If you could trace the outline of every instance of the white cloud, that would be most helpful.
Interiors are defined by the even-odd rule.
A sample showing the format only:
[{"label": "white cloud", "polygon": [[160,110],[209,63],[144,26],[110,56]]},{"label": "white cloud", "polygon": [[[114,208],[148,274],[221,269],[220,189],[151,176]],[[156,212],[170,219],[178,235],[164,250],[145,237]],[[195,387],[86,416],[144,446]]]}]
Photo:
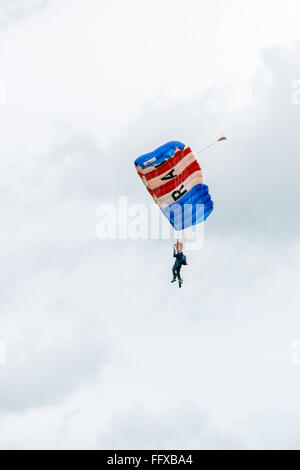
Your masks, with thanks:
[{"label": "white cloud", "polygon": [[0,0],[0,28],[2,29],[8,26],[12,25],[44,7],[50,4],[51,0],[10,0],[10,3],[4,0]]},{"label": "white cloud", "polygon": [[[298,370],[291,361],[291,348],[300,331],[297,291],[299,258],[298,187],[299,108],[291,103],[291,84],[299,78],[299,46],[290,47],[298,37],[297,2],[273,5],[270,17],[268,1],[247,6],[237,2],[181,2],[85,2],[53,2],[37,16],[31,15],[2,32],[1,71],[10,91],[7,104],[0,108],[3,169],[1,180],[1,255],[2,259],[0,336],[7,343],[7,366],[0,369],[1,395],[0,439],[4,448],[191,447],[195,448],[266,447],[296,447],[299,387]],[[225,131],[230,141],[200,159],[215,202],[215,211],[206,224],[205,250],[191,254],[189,267],[184,271],[185,287],[181,290],[169,284],[171,257],[169,241],[101,242],[96,238],[96,208],[100,202],[115,202],[121,194],[136,202],[151,203],[133,168],[133,158],[169,139],[179,138],[196,149]]]}]

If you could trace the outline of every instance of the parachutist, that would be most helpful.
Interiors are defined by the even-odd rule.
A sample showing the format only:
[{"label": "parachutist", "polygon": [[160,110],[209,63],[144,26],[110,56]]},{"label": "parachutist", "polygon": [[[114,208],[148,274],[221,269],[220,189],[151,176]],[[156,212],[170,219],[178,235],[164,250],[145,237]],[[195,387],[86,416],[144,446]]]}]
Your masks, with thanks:
[{"label": "parachutist", "polygon": [[181,287],[183,280],[180,275],[180,272],[183,265],[187,265],[187,259],[182,250],[183,246],[182,242],[178,241],[174,244],[173,251],[173,255],[176,259],[172,269],[173,276],[172,283],[176,281],[176,279],[178,279],[179,287]]}]

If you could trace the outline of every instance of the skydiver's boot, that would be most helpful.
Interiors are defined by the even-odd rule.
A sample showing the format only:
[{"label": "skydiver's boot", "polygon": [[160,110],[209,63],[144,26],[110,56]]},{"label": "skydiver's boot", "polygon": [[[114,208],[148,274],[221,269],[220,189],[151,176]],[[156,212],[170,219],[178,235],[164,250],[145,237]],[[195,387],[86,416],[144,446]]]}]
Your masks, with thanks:
[{"label": "skydiver's boot", "polygon": [[176,278],[174,277],[171,282],[172,283],[176,282]]}]

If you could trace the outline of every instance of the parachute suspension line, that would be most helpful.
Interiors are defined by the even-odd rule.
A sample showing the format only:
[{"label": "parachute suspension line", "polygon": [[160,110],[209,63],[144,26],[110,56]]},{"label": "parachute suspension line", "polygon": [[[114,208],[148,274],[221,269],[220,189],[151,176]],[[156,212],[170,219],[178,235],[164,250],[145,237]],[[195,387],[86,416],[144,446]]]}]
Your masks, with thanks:
[{"label": "parachute suspension line", "polygon": [[221,137],[217,140],[205,147],[200,150],[194,154],[195,156],[203,152],[217,144],[217,143],[222,141],[227,140],[227,137],[223,136]]}]

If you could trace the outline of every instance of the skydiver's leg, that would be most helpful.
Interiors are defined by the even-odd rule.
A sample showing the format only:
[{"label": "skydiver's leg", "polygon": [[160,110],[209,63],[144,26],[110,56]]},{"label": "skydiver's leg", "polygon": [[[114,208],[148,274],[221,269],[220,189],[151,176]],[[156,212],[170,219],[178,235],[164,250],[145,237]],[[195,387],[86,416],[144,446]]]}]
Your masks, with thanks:
[{"label": "skydiver's leg", "polygon": [[171,282],[175,282],[177,277],[176,271],[176,267],[174,263],[172,270],[173,278]]}]

